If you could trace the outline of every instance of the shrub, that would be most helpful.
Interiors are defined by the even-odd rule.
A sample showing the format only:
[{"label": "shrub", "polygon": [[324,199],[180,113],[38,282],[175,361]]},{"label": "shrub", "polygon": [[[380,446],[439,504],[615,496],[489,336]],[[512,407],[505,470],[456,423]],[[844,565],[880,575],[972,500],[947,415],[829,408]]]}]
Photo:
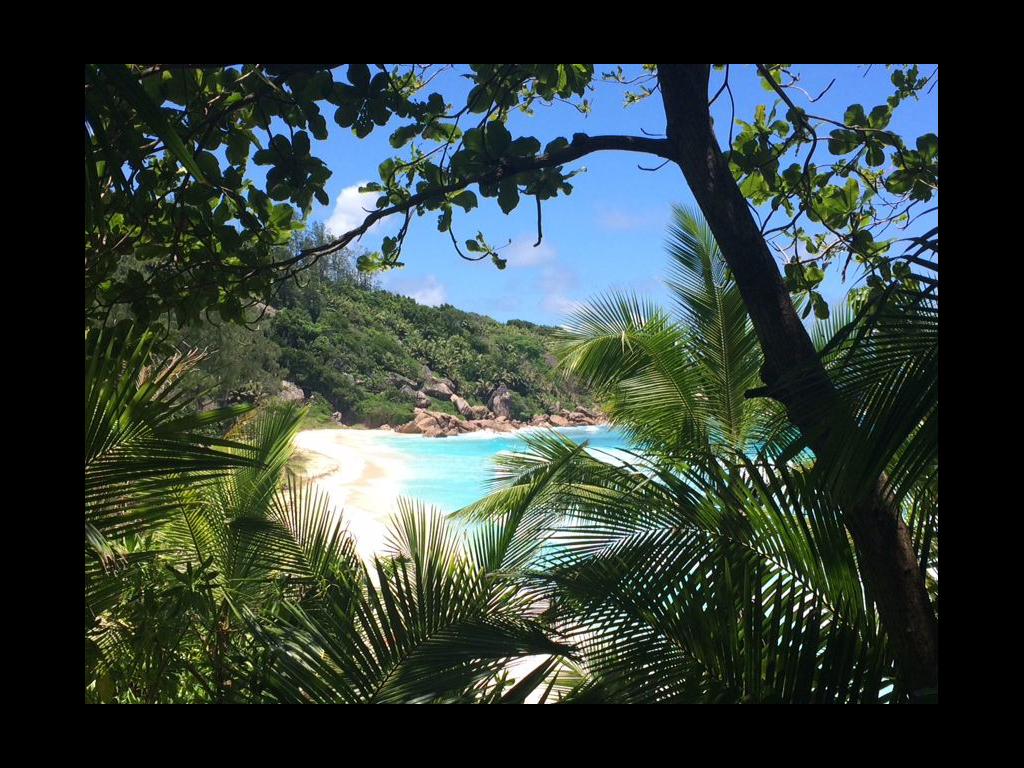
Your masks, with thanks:
[{"label": "shrub", "polygon": [[515,391],[510,391],[510,409],[513,418],[520,421],[528,421],[534,414],[542,409],[536,407],[537,404]]},{"label": "shrub", "polygon": [[364,424],[369,427],[376,427],[386,424],[396,425],[405,423],[411,420],[413,415],[412,405],[393,402],[379,395],[372,395],[355,405],[354,414],[357,422]]},{"label": "shrub", "polygon": [[438,399],[432,399],[429,409],[435,411],[442,412],[462,418],[455,406],[450,401]]},{"label": "shrub", "polygon": [[307,411],[302,423],[302,429],[313,429],[333,425],[335,424],[332,415],[334,410],[330,402],[320,393],[313,392],[307,400]]}]

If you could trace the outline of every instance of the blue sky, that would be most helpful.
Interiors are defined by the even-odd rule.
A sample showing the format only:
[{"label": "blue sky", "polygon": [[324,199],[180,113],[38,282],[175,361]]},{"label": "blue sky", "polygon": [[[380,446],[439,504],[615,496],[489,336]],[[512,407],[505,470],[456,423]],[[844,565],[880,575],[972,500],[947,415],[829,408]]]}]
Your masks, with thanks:
[{"label": "blue sky", "polygon": [[[586,167],[587,171],[573,179],[574,193],[544,202],[544,241],[539,248],[531,247],[536,238],[535,206],[523,203],[509,216],[503,214],[493,199],[480,198],[480,206],[466,215],[456,208],[455,233],[461,241],[474,236],[479,229],[495,247],[513,241],[500,254],[508,259],[508,269],[499,272],[489,260],[473,263],[458,258],[446,233],[436,231],[436,212],[414,220],[403,252],[404,268],[384,274],[381,287],[411,296],[426,304],[448,303],[501,320],[516,318],[557,325],[576,302],[613,288],[638,291],[668,306],[668,295],[662,282],[667,266],[664,244],[672,204],[696,205],[677,165],[671,163],[655,173],[638,170],[637,164],[656,166],[660,159],[632,153],[603,152],[588,156],[567,168]],[[355,189],[361,183],[378,178],[377,165],[396,153],[387,142],[396,120],[361,140],[332,122],[333,106],[324,105],[331,135],[325,142],[315,142],[313,151],[334,171],[327,188],[333,205],[315,207],[310,217],[340,232],[361,222],[362,207],[371,208],[375,195],[360,197]],[[535,135],[543,145],[558,136],[571,137],[573,133],[642,135],[664,133],[665,117],[658,94],[628,109],[623,106],[625,86],[595,81],[591,114],[585,117],[566,104],[538,105],[533,118],[516,112],[509,123],[513,135]],[[861,103],[867,111],[893,93],[889,70],[881,65],[795,65],[802,87],[815,96],[835,77],[836,82],[824,97],[809,106],[797,91],[793,99],[813,113],[840,120],[848,104]],[[938,86],[930,94],[901,104],[890,126],[912,146],[918,135],[937,131]],[[757,104],[771,107],[776,98],[760,86],[751,65],[733,66],[729,80],[736,102],[736,117],[751,122]],[[469,81],[447,72],[427,87],[461,106],[469,89]],[[724,94],[712,108],[721,146],[727,145],[730,105]],[[852,276],[843,284],[835,267],[829,271],[822,291],[829,302],[839,300],[851,286]],[[368,233],[359,245],[370,250],[378,250],[382,236],[398,229],[398,220]],[[919,221],[914,230],[923,231],[934,224],[934,216]],[[712,75],[712,93],[722,81],[722,72]],[[921,64],[921,76],[932,74],[935,65]],[[628,76],[639,72],[638,66],[623,66]],[[597,65],[597,74],[615,68],[611,65]]]}]

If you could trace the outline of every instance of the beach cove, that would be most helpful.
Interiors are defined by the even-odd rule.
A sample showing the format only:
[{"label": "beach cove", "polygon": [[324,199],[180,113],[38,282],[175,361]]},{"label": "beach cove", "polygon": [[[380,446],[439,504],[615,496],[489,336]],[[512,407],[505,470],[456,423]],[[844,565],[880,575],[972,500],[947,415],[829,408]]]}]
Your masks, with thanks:
[{"label": "beach cove", "polygon": [[[448,514],[486,494],[492,458],[500,452],[524,449],[521,435],[540,430],[527,428],[511,434],[483,431],[441,439],[376,430],[330,429],[305,430],[296,436],[294,470],[315,481],[320,489],[328,494],[337,514],[341,514],[361,556],[366,559],[385,551],[386,528],[401,496],[418,499]],[[576,441],[588,440],[594,450],[612,450],[626,445],[623,435],[606,426],[562,428],[556,431]]]}]

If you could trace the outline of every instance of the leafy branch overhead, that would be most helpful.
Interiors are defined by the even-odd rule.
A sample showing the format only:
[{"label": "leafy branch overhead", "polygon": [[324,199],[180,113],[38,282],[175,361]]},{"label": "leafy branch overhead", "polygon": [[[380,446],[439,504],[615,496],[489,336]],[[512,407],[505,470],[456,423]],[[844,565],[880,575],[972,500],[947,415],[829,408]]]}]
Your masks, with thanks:
[{"label": "leafy branch overhead", "polygon": [[[806,294],[805,316],[812,308],[818,317],[828,317],[828,307],[816,288],[824,278],[824,266],[844,254],[843,277],[853,259],[868,268],[869,273],[885,281],[910,278],[909,265],[886,256],[895,239],[881,239],[888,231],[906,229],[913,219],[936,209],[914,211],[919,204],[931,201],[938,188],[938,138],[932,133],[916,138],[916,151],[908,148],[903,138],[888,128],[894,112],[907,98],[916,98],[926,86],[934,87],[936,75],[920,78],[917,66],[893,69],[891,80],[896,89],[886,102],[867,111],[860,103],[848,106],[841,121],[815,114],[796,104],[789,92],[800,89],[812,104],[825,93],[812,97],[803,90],[789,65],[760,65],[755,65],[763,87],[778,98],[770,110],[763,104],[756,107],[753,123],[735,120],[740,130],[727,154],[731,171],[745,197],[756,206],[769,205],[769,213],[760,221],[762,235],[786,259],[785,280],[790,291]],[[819,143],[826,143],[831,158],[819,166],[812,162]],[[781,208],[789,221],[770,228],[772,219]],[[817,227],[805,229],[803,218]],[[783,157],[795,160],[782,168]],[[785,119],[778,119],[779,109],[785,109]],[[827,136],[818,134],[831,126]]]},{"label": "leafy branch overhead", "polygon": [[[91,320],[101,323],[115,305],[123,305],[146,324],[169,312],[185,323],[212,311],[233,322],[257,301],[269,301],[276,284],[359,239],[376,222],[399,213],[404,219],[398,232],[359,262],[365,272],[401,266],[403,245],[414,220],[430,213],[462,259],[506,263],[481,232],[475,238],[458,235],[459,219],[492,197],[506,215],[527,199],[537,215],[537,245],[543,239],[542,203],[573,191],[571,163],[597,151],[631,151],[675,160],[669,140],[645,136],[573,134],[545,139],[512,133],[509,120],[514,112],[531,115],[538,106],[562,101],[587,114],[595,79],[625,86],[627,105],[657,94],[657,65],[644,65],[637,77],[627,77],[621,67],[597,78],[592,64],[564,64],[376,65],[220,65],[89,65],[85,67],[86,303]],[[793,99],[802,86],[791,65],[767,64],[747,68],[776,100],[745,120],[731,116],[728,163],[745,197],[764,214],[761,231],[788,264],[786,279],[790,291],[808,294],[807,311],[828,311],[816,290],[829,263],[843,254],[863,264],[882,281],[907,277],[906,262],[893,263],[889,233],[908,226],[937,189],[937,136],[928,133],[911,143],[889,129],[892,114],[903,102],[934,86],[935,74],[924,77],[914,65],[892,67],[893,95],[881,106],[851,105],[840,120],[813,113]],[[360,138],[387,126],[391,146],[402,153],[381,160],[377,179],[360,189],[378,197],[362,223],[327,245],[290,255],[284,248],[294,229],[303,227],[315,201],[328,206],[331,169],[314,154],[314,142],[328,139],[330,121]],[[435,78],[455,70],[472,84],[465,98],[430,90]],[[709,101],[731,94],[732,65],[715,65],[724,78]],[[252,165],[267,170],[263,186],[252,180]],[[831,162],[811,161],[825,143]],[[771,226],[780,210],[788,220]]]}]

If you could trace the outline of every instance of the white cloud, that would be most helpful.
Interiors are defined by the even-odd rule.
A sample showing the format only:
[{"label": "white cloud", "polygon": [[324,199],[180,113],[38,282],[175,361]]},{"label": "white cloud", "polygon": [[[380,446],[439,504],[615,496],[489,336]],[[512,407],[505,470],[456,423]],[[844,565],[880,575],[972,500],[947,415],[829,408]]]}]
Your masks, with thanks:
[{"label": "white cloud", "polygon": [[[378,194],[373,192],[363,193],[358,192],[359,187],[365,185],[367,181],[361,181],[343,189],[336,199],[334,209],[325,223],[326,227],[334,234],[340,235],[361,225],[367,215],[375,209],[375,204]],[[381,226],[385,220],[379,220],[367,230],[373,231]]]},{"label": "white cloud", "polygon": [[654,212],[631,212],[618,209],[611,209],[600,206],[596,218],[596,223],[599,228],[606,231],[629,231],[639,229],[649,228],[662,223],[662,217]]},{"label": "white cloud", "polygon": [[509,267],[531,267],[550,262],[556,258],[557,254],[556,250],[545,242],[536,247],[532,244],[536,241],[531,236],[521,236],[516,238],[509,247],[499,251],[499,255],[507,259]]},{"label": "white cloud", "polygon": [[575,271],[567,267],[559,265],[550,265],[543,267],[536,283],[541,296],[539,304],[544,310],[562,316],[572,313],[580,306],[580,302],[569,297],[568,293],[578,286],[579,280]]},{"label": "white cloud", "polygon": [[405,295],[413,299],[419,304],[427,306],[437,306],[447,303],[447,288],[433,275],[429,275],[424,279],[418,282],[408,278],[398,279],[390,289],[400,294]]},{"label": "white cloud", "polygon": [[538,287],[544,294],[562,292],[577,287],[579,283],[578,275],[572,268],[562,265],[550,265],[543,268],[537,280]]},{"label": "white cloud", "polygon": [[445,286],[438,281],[434,276],[429,276],[424,286],[411,294],[412,298],[419,303],[428,306],[438,306],[447,302],[447,292]]},{"label": "white cloud", "polygon": [[571,314],[581,306],[580,302],[558,293],[551,293],[544,296],[542,303],[542,307],[546,310],[563,316]]}]

